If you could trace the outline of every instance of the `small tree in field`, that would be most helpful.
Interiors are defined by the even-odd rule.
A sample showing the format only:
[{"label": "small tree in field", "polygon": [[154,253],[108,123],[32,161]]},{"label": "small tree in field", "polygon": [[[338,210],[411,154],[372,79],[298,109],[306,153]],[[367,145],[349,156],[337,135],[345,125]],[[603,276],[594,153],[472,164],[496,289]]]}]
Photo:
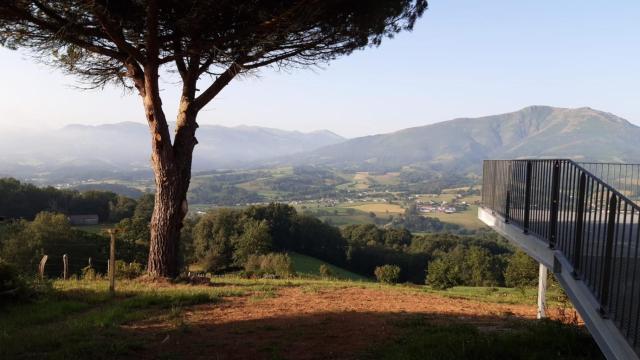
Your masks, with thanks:
[{"label": "small tree in field", "polygon": [[394,284],[398,282],[400,275],[401,270],[399,266],[393,265],[385,265],[374,268],[374,274],[379,282],[390,284]]},{"label": "small tree in field", "polygon": [[[65,72],[78,75],[92,86],[99,88],[109,84],[115,84],[136,90],[140,96],[151,137],[151,163],[156,182],[155,205],[150,227],[151,235],[147,270],[151,277],[172,277],[177,275],[180,228],[188,209],[186,197],[190,182],[193,149],[196,145],[197,116],[234,78],[266,66],[288,67],[293,66],[304,67],[326,62],[369,46],[377,46],[384,39],[404,30],[411,30],[428,5],[426,0],[261,0],[251,1],[229,0],[62,0],[54,1],[2,0],[0,4],[0,44],[10,48],[27,48],[41,60],[62,68]],[[173,72],[178,74],[181,87],[175,133],[171,136],[160,93],[159,78]]]}]

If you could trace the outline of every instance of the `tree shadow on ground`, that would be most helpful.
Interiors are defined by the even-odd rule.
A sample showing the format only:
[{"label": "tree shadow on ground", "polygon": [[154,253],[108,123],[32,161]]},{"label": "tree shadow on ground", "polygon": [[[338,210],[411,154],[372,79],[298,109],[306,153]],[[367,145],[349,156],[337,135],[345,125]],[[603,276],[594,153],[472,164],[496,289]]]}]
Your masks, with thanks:
[{"label": "tree shadow on ground", "polygon": [[490,316],[470,316],[466,313],[392,312],[364,312],[358,311],[314,312],[291,315],[283,314],[233,321],[221,321],[193,309],[186,311],[178,321],[152,320],[125,327],[126,336],[145,338],[145,346],[131,355],[136,358],[201,359],[447,359],[596,359],[603,357],[591,337],[581,326],[564,324],[558,321],[539,321],[515,317],[507,313]]}]

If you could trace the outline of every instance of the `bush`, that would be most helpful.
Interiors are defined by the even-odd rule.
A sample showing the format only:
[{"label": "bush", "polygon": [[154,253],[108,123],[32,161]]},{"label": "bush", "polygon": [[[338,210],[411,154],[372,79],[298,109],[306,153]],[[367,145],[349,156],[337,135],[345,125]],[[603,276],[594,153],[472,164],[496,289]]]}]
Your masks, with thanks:
[{"label": "bush", "polygon": [[230,263],[225,255],[226,254],[221,254],[214,249],[209,250],[201,261],[201,265],[202,265],[205,271],[217,273],[223,270],[228,268]]},{"label": "bush", "polygon": [[275,277],[284,278],[294,276],[295,272],[291,258],[287,254],[281,253],[270,253],[265,255],[249,255],[245,263],[245,276],[253,276],[262,277],[266,275],[277,276]]},{"label": "bush", "polygon": [[444,290],[461,284],[460,271],[460,265],[452,264],[446,256],[442,258],[439,258],[429,263],[427,274],[426,283],[435,289]]},{"label": "bush", "polygon": [[99,278],[99,276],[94,268],[90,266],[87,266],[81,269],[81,279],[86,280],[95,280]]},{"label": "bush", "polygon": [[127,263],[121,260],[117,260],[115,263],[115,274],[117,279],[134,279],[143,275],[144,271],[142,264],[135,262]]},{"label": "bush", "polygon": [[0,258],[0,305],[10,302],[21,301],[35,297],[43,289],[38,282],[30,281],[20,275],[16,267],[12,265]]},{"label": "bush", "polygon": [[375,268],[374,273],[375,276],[378,281],[383,283],[392,284],[397,283],[400,276],[400,267],[395,265],[384,265]]},{"label": "bush", "polygon": [[248,257],[244,267],[246,272],[249,273],[259,273],[261,270],[262,258],[263,256],[254,254]]},{"label": "bush", "polygon": [[506,285],[509,287],[513,287],[522,289],[528,286],[533,286],[537,283],[539,267],[535,260],[534,260],[525,253],[521,251],[517,251],[510,259],[504,275]]},{"label": "bush", "polygon": [[334,276],[333,272],[330,267],[325,264],[321,264],[319,268],[319,272],[321,277],[327,279],[327,278],[331,278]]}]

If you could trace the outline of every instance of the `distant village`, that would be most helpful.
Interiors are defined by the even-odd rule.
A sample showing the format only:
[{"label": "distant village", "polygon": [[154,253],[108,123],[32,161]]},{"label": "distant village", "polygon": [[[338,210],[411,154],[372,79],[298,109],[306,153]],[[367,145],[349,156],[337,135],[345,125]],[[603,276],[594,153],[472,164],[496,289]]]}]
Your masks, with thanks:
[{"label": "distant village", "polygon": [[451,202],[443,201],[438,202],[433,200],[426,201],[416,200],[417,210],[421,213],[439,213],[452,214],[464,211],[468,209],[469,205],[466,201],[460,201],[463,195],[457,194],[455,198]]}]

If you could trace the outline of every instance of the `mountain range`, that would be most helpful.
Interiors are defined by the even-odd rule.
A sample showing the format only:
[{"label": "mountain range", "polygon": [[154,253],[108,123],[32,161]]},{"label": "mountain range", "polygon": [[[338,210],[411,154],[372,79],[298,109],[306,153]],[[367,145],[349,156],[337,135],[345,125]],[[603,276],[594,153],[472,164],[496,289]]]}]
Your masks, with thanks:
[{"label": "mountain range", "polygon": [[[144,124],[131,122],[120,123],[94,126],[80,125],[70,125],[54,131],[42,132],[13,133],[3,132],[0,136],[0,176],[37,177],[45,177],[51,180],[62,180],[72,174],[74,178],[99,178],[121,173],[131,174],[138,172],[143,176],[149,175],[150,144],[148,127]],[[193,166],[194,171],[215,169],[226,169],[239,167],[249,163],[307,151],[344,141],[342,137],[327,130],[323,130],[306,133],[251,126],[228,127],[209,125],[201,125],[197,134],[199,144],[195,148]]]},{"label": "mountain range", "polygon": [[391,133],[357,138],[287,158],[284,162],[323,165],[340,168],[349,168],[365,170],[390,170],[410,166],[428,167],[434,169],[457,171],[479,170],[483,159],[536,158],[569,158],[579,161],[640,162],[640,148],[637,143],[640,138],[640,127],[612,114],[585,107],[573,109],[544,106],[531,106],[514,112],[477,118],[461,118],[419,127],[410,128]]},{"label": "mountain range", "polygon": [[[581,161],[640,162],[640,127],[612,114],[585,107],[572,109],[543,106],[530,106],[515,112],[477,118],[461,118],[384,134],[346,139],[326,130],[307,133],[249,126],[230,127],[203,125],[198,130],[199,145],[195,149],[193,171],[247,167],[263,167],[289,165],[320,165],[342,169],[363,170],[396,170],[408,166],[427,168],[438,171],[477,172],[484,158],[569,158]],[[149,176],[149,138],[147,126],[133,121],[99,126],[70,125],[56,131],[13,134],[4,132],[0,136],[0,176],[43,177],[52,181],[72,178],[97,178],[113,176],[118,173],[137,173],[141,176]]]}]

